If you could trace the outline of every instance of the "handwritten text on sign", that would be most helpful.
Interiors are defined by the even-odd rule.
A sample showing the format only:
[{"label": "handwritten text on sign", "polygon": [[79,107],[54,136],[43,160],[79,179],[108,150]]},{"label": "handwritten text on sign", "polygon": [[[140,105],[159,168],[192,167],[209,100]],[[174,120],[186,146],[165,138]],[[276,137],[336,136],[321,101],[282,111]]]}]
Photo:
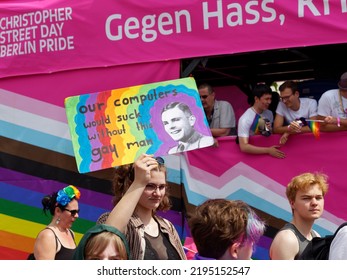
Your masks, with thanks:
[{"label": "handwritten text on sign", "polygon": [[[213,140],[201,103],[194,78],[185,78],[175,80],[106,91],[66,98],[65,105],[74,151],[79,171],[83,173],[121,165],[131,163],[142,153],[153,154],[157,156],[183,151],[178,149],[180,145],[184,147],[183,143],[188,142],[184,151],[205,147],[213,145]],[[162,113],[171,105],[181,103],[190,111],[181,113],[178,107],[166,114]],[[173,123],[179,120],[178,116],[171,114],[182,114],[183,128]],[[199,140],[194,143],[190,139]]]}]

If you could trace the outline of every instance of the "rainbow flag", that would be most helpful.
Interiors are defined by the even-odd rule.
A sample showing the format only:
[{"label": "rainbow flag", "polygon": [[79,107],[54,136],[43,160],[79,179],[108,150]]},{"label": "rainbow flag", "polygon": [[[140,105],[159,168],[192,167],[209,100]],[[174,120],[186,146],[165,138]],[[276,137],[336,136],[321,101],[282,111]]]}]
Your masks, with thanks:
[{"label": "rainbow flag", "polygon": [[256,114],[250,129],[252,132],[253,130],[255,135],[260,133],[259,130],[259,121],[261,117],[259,114]]},{"label": "rainbow flag", "polygon": [[319,139],[320,135],[320,123],[312,120],[306,120],[307,124],[312,132],[316,139]]}]

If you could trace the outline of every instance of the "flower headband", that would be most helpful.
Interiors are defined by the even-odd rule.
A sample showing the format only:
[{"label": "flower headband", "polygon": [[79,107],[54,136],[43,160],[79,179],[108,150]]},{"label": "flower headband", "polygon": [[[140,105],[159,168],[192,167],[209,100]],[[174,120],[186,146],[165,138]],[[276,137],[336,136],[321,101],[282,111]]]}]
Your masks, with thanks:
[{"label": "flower headband", "polygon": [[75,186],[71,185],[70,185],[58,191],[57,196],[57,200],[56,198],[57,204],[64,206],[65,206],[74,198],[76,198],[78,200],[80,197],[80,192]]}]

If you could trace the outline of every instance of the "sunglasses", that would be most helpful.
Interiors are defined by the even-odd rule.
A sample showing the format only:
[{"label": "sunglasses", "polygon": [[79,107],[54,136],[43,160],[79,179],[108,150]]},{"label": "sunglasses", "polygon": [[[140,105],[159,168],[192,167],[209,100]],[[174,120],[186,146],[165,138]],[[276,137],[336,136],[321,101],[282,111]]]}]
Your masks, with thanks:
[{"label": "sunglasses", "polygon": [[161,191],[162,191],[167,188],[167,185],[166,184],[162,184],[158,185],[153,183],[148,183],[145,188],[146,191],[151,192],[155,192],[158,188],[160,192]]},{"label": "sunglasses", "polygon": [[206,99],[209,95],[200,95],[201,100],[202,99]]},{"label": "sunglasses", "polygon": [[155,158],[159,165],[164,165],[165,163],[164,159],[161,157],[155,157]]},{"label": "sunglasses", "polygon": [[70,212],[71,216],[73,217],[77,216],[75,215],[77,214],[81,211],[79,209],[77,210],[70,210],[65,208],[64,211],[66,211]]}]

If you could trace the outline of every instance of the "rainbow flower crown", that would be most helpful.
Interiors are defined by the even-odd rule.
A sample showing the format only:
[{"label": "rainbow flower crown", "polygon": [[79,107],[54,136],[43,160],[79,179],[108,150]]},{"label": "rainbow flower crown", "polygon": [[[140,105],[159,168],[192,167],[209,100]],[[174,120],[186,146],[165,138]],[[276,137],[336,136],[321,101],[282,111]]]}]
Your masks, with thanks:
[{"label": "rainbow flower crown", "polygon": [[58,191],[57,196],[57,200],[56,198],[57,204],[64,206],[65,206],[74,198],[78,200],[80,197],[80,192],[75,186],[71,185],[68,186]]}]

